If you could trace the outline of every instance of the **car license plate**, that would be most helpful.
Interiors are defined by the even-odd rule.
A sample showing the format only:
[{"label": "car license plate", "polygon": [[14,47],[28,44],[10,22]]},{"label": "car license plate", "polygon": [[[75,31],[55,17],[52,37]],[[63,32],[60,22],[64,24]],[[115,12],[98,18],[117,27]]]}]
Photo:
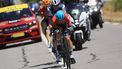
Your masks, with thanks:
[{"label": "car license plate", "polygon": [[16,38],[24,36],[24,32],[19,32],[21,33],[16,33],[11,36],[14,38]]}]

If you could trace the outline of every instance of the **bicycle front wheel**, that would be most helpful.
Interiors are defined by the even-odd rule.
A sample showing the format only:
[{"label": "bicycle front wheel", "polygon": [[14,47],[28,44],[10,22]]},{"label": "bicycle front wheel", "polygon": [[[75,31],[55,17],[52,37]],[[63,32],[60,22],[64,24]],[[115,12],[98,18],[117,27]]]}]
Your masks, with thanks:
[{"label": "bicycle front wheel", "polygon": [[66,40],[63,40],[63,47],[62,45],[63,51],[63,56],[62,54],[63,59],[64,67],[68,68],[66,69],[71,69],[71,64],[70,57],[70,53],[68,49]]}]

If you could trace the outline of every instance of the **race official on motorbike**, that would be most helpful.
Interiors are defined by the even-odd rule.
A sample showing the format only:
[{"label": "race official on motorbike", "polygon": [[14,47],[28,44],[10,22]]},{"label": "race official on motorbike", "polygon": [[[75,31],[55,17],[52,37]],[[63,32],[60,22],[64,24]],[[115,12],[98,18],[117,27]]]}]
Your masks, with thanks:
[{"label": "race official on motorbike", "polygon": [[51,48],[51,43],[50,45],[51,41],[50,32],[49,33],[51,26],[52,28],[51,22],[51,18],[49,12],[49,7],[51,3],[51,0],[42,0],[42,5],[40,7],[39,11],[38,11],[41,17],[44,17],[44,19],[43,19],[41,24],[42,26],[42,30],[46,37],[48,42],[48,48]]},{"label": "race official on motorbike", "polygon": [[102,7],[104,3],[104,0],[97,0],[97,1],[101,6]]},{"label": "race official on motorbike", "polygon": [[[81,6],[84,6],[85,11],[88,12],[89,11],[86,5],[85,4],[86,2],[87,4],[88,0],[65,0],[64,3],[68,4],[65,6],[68,6],[72,3],[80,3],[84,5]],[[90,41],[92,39],[90,38],[91,32],[91,25],[89,21],[87,21],[86,25],[87,23],[87,28],[88,30],[86,40]]]},{"label": "race official on motorbike", "polygon": [[[52,24],[54,31],[56,29],[60,29],[58,30],[62,32],[61,35],[64,35],[67,42],[70,53],[71,63],[72,64],[76,63],[75,59],[74,58],[72,53],[73,51],[73,46],[72,42],[70,38],[70,35],[68,33],[68,29],[72,29],[71,25],[72,27],[72,24],[67,13],[62,10],[58,10],[52,18]],[[58,41],[58,37],[60,37],[59,33],[56,33],[57,39]],[[56,46],[58,45],[54,45],[54,47]]]},{"label": "race official on motorbike", "polygon": [[[87,40],[90,41],[92,39],[90,38],[91,32],[91,25],[90,18],[89,16],[87,23],[86,21],[88,31],[87,34]],[[86,4],[90,1],[88,0],[80,0],[78,1],[84,5],[84,8],[87,14],[89,11],[89,6]]]},{"label": "race official on motorbike", "polygon": [[[94,11],[91,11],[94,12],[95,11],[95,13],[97,12],[97,18],[95,19],[93,15],[92,19],[94,19],[94,20],[92,20],[97,25],[97,23],[99,24],[100,28],[103,28],[103,25],[102,24],[104,23],[103,18],[102,18],[102,9],[101,9],[104,3],[104,1],[103,0],[89,0],[87,4],[90,7],[94,6],[97,7],[97,11],[95,11],[95,8]],[[93,26],[93,29],[96,28],[96,26]],[[96,14],[95,14],[96,15]],[[92,16],[92,15],[91,15]],[[97,20],[97,21],[96,21]]]},{"label": "race official on motorbike", "polygon": [[[101,18],[101,23],[104,23],[102,16],[102,9],[101,8],[102,8],[104,4],[104,0],[96,0],[98,1],[98,5],[100,5],[100,10]],[[101,26],[101,28],[102,28],[102,27]]]}]

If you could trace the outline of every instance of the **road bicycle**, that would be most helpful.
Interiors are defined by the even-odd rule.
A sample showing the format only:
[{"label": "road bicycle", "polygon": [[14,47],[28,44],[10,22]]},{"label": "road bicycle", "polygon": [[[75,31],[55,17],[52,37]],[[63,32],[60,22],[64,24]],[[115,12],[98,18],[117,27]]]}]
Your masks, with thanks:
[{"label": "road bicycle", "polygon": [[[53,48],[56,50],[54,51],[53,51],[56,57],[56,59],[61,58],[63,59],[63,67],[67,69],[71,69],[71,64],[70,57],[70,53],[68,49],[67,42],[65,38],[65,35],[58,29],[54,29],[56,30],[53,30],[52,38]],[[61,35],[60,36],[60,37],[57,38],[57,34]],[[58,61],[57,60],[57,62],[58,62]]]}]

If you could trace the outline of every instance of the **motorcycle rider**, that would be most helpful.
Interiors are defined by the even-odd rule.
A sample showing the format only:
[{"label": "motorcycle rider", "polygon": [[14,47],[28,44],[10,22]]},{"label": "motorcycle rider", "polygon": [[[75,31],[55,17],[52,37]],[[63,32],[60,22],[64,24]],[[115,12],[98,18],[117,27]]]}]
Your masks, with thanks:
[{"label": "motorcycle rider", "polygon": [[[72,3],[79,3],[84,4],[84,6],[83,4],[85,11],[86,9],[86,13],[88,11],[86,6],[85,3],[89,2],[87,1],[89,0],[65,0],[61,2],[65,2],[63,3],[67,5],[66,6],[70,5]],[[87,36],[86,40],[90,41],[92,39],[90,38],[91,32],[91,27],[90,22],[87,22],[87,27],[88,29]]]},{"label": "motorcycle rider", "polygon": [[51,3],[51,0],[42,0],[42,5],[41,5],[39,10],[38,11],[41,17],[44,17],[44,19],[43,19],[41,24],[42,26],[42,30],[46,37],[48,42],[48,48],[52,49],[51,48],[51,43],[50,45],[51,41],[50,32],[49,31],[52,26],[51,24],[51,20],[50,22],[51,18],[49,12],[49,7]]},{"label": "motorcycle rider", "polygon": [[[99,17],[99,22],[100,28],[103,28],[102,23],[104,23],[102,16],[102,10],[101,9],[103,5],[104,1],[105,0],[89,0],[87,4],[87,5],[92,6],[93,5],[94,6],[95,5],[99,7],[98,10],[99,8],[99,16],[98,19]],[[97,27],[95,26],[94,26],[93,29]]]},{"label": "motorcycle rider", "polygon": [[[90,38],[91,32],[91,27],[90,16],[87,23],[87,30],[88,28],[87,36],[87,40],[90,41],[92,39]],[[89,7],[86,3],[90,2],[88,1],[90,0],[80,0],[80,3],[84,4],[84,8],[87,14],[89,11]]]},{"label": "motorcycle rider", "polygon": [[[100,9],[101,19],[100,18],[101,23],[104,23],[102,16],[102,11],[101,7],[102,8],[104,4],[104,0],[97,0],[98,4],[99,6],[100,4]],[[100,27],[103,28],[103,26]]]},{"label": "motorcycle rider", "polygon": [[[61,35],[64,35],[68,45],[68,50],[69,48],[70,54],[71,64],[77,63],[76,62],[72,53],[73,51],[73,46],[72,42],[70,38],[70,35],[68,33],[68,29],[71,29],[69,30],[73,29],[72,26],[72,24],[69,18],[69,16],[66,12],[62,10],[58,10],[52,18],[52,25],[54,30],[57,29],[58,29],[63,32],[62,33]],[[57,33],[56,32],[57,39],[58,41],[58,36],[61,36]],[[55,47],[57,45],[54,45],[54,49]],[[57,42],[56,41],[56,43],[57,43]],[[55,44],[55,43],[54,42],[54,44]]]}]

